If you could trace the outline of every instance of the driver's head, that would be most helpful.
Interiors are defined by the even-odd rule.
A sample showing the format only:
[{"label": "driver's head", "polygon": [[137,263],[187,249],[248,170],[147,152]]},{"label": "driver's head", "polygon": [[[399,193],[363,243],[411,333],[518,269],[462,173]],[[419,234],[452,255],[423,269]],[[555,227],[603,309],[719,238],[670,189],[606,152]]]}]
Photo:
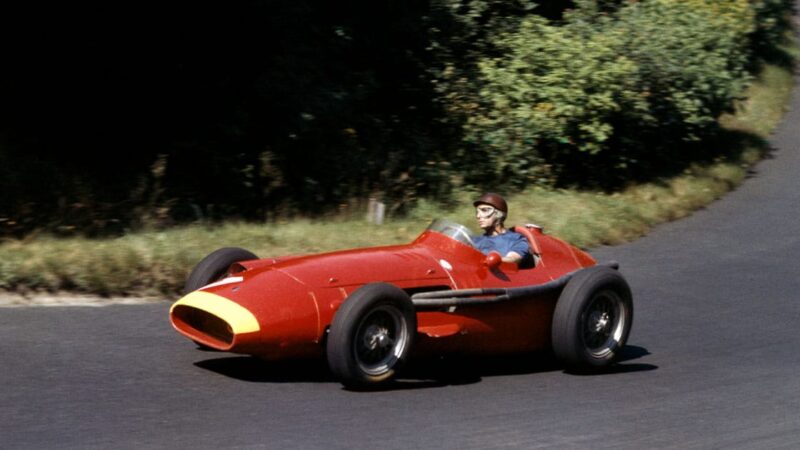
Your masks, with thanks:
[{"label": "driver's head", "polygon": [[508,207],[506,202],[503,197],[495,193],[486,193],[472,203],[476,209],[476,218],[480,227],[485,230],[493,228],[497,225],[503,225],[505,219],[508,213]]}]

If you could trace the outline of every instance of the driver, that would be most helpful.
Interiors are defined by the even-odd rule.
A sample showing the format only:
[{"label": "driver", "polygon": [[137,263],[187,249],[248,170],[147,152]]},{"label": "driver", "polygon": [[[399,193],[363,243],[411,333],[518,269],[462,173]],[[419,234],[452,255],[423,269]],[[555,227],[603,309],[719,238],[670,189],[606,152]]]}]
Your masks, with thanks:
[{"label": "driver", "polygon": [[476,208],[476,217],[479,227],[483,230],[483,234],[474,238],[474,243],[477,249],[487,255],[492,252],[498,252],[501,256],[503,262],[518,263],[530,260],[532,256],[527,239],[521,234],[507,230],[503,225],[508,212],[508,206],[503,197],[494,193],[486,193],[473,203]]}]

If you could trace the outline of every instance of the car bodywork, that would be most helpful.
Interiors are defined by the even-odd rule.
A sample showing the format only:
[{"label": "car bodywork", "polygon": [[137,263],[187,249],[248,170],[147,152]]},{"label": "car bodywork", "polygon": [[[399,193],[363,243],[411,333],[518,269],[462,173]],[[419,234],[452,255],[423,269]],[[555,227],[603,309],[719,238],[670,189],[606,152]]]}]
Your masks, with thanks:
[{"label": "car bodywork", "polygon": [[[403,289],[415,303],[417,324],[414,353],[448,353],[495,354],[549,349],[554,308],[564,281],[578,270],[595,265],[596,261],[586,253],[558,239],[544,234],[535,226],[516,227],[516,231],[525,234],[538,261],[534,268],[521,268],[512,263],[492,263],[470,244],[468,232],[463,226],[445,221],[436,221],[410,244],[350,250],[309,256],[260,259],[233,263],[221,279],[186,295],[170,308],[170,320],[176,330],[195,342],[214,349],[272,359],[318,357],[324,355],[326,336],[337,311],[353,292],[369,283],[384,282]],[[545,287],[528,295],[500,295],[508,289]]]}]

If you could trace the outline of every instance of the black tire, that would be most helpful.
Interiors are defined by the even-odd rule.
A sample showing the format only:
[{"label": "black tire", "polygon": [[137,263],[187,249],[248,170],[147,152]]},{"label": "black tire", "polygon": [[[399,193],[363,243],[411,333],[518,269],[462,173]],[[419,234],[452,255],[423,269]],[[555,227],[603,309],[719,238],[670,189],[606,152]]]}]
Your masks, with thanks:
[{"label": "black tire", "polygon": [[608,267],[595,266],[576,273],[563,290],[556,305],[552,326],[552,344],[555,356],[571,370],[582,371],[601,368],[612,364],[627,341],[633,321],[633,307],[631,291],[627,282],[617,271]]},{"label": "black tire", "polygon": [[221,248],[208,255],[196,265],[187,279],[184,288],[184,295],[194,291],[202,287],[219,280],[227,275],[227,271],[232,264],[243,261],[258,259],[256,255],[244,249],[238,248]]},{"label": "black tire", "polygon": [[342,384],[351,389],[365,389],[382,385],[391,381],[408,356],[416,334],[417,326],[416,315],[412,301],[404,291],[392,285],[384,283],[374,283],[363,286],[350,295],[335,314],[327,341],[326,355],[331,372]]}]

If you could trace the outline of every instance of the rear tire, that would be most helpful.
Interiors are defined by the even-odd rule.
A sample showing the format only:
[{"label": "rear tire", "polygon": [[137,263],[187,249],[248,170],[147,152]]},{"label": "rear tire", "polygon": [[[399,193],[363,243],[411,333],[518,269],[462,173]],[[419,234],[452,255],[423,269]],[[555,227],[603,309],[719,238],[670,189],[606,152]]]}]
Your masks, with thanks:
[{"label": "rear tire", "polygon": [[582,371],[601,368],[612,364],[625,344],[631,329],[633,318],[633,307],[631,291],[626,281],[616,270],[606,267],[594,266],[576,273],[563,290],[556,305],[552,326],[552,343],[555,356],[571,370]]},{"label": "rear tire", "polygon": [[183,291],[184,295],[194,291],[223,278],[227,276],[228,269],[232,264],[243,261],[259,259],[256,255],[244,249],[232,247],[227,248],[222,248],[208,255],[196,265],[187,279]]},{"label": "rear tire", "polygon": [[409,297],[404,291],[392,285],[384,283],[374,283],[363,286],[350,295],[335,314],[328,338],[326,352],[329,367],[334,376],[345,386],[352,389],[366,389],[386,384],[394,378],[397,370],[407,359],[415,337],[417,328],[416,313]]}]

